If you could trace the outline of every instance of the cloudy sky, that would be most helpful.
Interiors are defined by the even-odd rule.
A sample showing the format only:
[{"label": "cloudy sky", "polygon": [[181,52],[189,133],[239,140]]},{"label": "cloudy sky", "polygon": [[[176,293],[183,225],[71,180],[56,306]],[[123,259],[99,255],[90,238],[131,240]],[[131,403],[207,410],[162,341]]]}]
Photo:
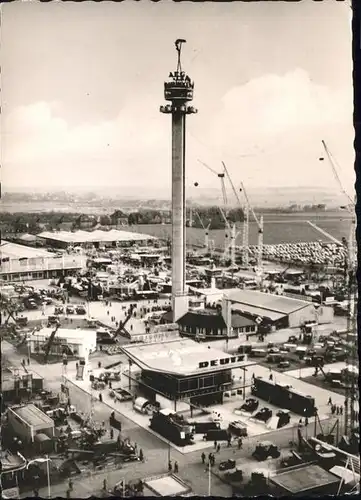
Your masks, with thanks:
[{"label": "cloudy sky", "polygon": [[218,170],[222,159],[226,162],[236,184],[243,180],[248,187],[336,186],[329,163],[317,160],[323,154],[321,140],[325,140],[339,164],[339,176],[352,190],[353,178],[352,76],[350,10],[347,2],[305,0],[298,3],[273,2],[206,4],[177,4],[170,2],[110,3],[48,3],[22,2],[2,5],[1,59],[2,71],[2,181],[5,188],[52,188],[79,186],[92,188],[110,186],[125,190],[136,185],[144,191],[154,189],[170,189],[170,116],[159,114],[159,107],[163,102],[163,83],[176,63],[174,40],[179,37],[187,39],[183,52],[183,66],[195,82],[195,105],[200,111],[188,119],[187,156],[187,185],[217,186],[217,179],[197,162],[198,158]]}]

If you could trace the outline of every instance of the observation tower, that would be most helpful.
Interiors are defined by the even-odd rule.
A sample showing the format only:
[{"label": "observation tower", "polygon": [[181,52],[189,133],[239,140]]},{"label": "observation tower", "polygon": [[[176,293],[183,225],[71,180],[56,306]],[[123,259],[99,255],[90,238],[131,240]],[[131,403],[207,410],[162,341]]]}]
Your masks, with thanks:
[{"label": "observation tower", "polygon": [[188,104],[193,100],[194,84],[186,73],[182,70],[181,59],[182,44],[187,41],[183,39],[177,39],[175,44],[178,55],[176,71],[170,72],[168,81],[164,82],[164,99],[172,103],[160,106],[160,113],[172,114],[172,301],[173,321],[176,321],[188,311],[188,300],[185,289],[185,266],[186,254],[185,247],[186,243],[185,232],[185,189],[186,115],[194,114],[198,111]]}]

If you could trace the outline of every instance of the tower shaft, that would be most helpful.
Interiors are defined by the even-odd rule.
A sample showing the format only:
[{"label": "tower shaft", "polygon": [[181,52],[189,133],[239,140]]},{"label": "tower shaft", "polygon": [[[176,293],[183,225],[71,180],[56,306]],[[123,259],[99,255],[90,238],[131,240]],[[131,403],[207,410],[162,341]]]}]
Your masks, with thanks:
[{"label": "tower shaft", "polygon": [[178,110],[172,113],[172,291],[174,295],[179,296],[184,295],[185,289],[185,114]]}]

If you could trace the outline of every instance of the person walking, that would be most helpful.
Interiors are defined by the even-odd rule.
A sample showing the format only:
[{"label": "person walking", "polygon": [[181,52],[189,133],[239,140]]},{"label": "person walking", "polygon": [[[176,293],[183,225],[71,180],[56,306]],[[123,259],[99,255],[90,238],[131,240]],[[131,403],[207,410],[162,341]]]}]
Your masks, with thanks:
[{"label": "person walking", "polygon": [[34,497],[39,497],[39,490],[36,488],[34,488],[33,493],[34,493]]},{"label": "person walking", "polygon": [[215,464],[215,456],[212,452],[211,461],[211,466],[213,467]]},{"label": "person walking", "polygon": [[68,483],[68,487],[70,491],[73,491],[73,484],[72,479],[69,479]]},{"label": "person walking", "polygon": [[113,440],[114,436],[114,431],[112,427],[110,430],[110,439]]},{"label": "person walking", "polygon": [[344,407],[340,406],[340,415],[343,415],[343,408]]},{"label": "person walking", "polygon": [[144,456],[142,448],[140,448],[139,453],[139,460],[142,462],[144,462]]},{"label": "person walking", "polygon": [[103,394],[99,393],[99,401],[102,402],[103,400],[102,395]]},{"label": "person walking", "polygon": [[339,406],[336,406],[336,415],[339,415]]},{"label": "person walking", "polygon": [[103,481],[103,490],[106,491],[107,489],[107,482],[105,478]]},{"label": "person walking", "polygon": [[179,469],[178,467],[178,463],[179,462],[175,461],[174,466],[174,473],[178,473]]},{"label": "person walking", "polygon": [[331,395],[328,400],[327,405],[332,406],[332,400]]},{"label": "person walking", "polygon": [[206,456],[204,452],[202,452],[201,456],[202,464],[205,464],[205,460]]},{"label": "person walking", "polygon": [[215,439],[214,444],[214,448],[216,451],[217,447],[217,442]]},{"label": "person walking", "polygon": [[170,460],[168,463],[168,471],[171,472],[172,472],[172,463]]},{"label": "person walking", "polygon": [[241,450],[243,445],[242,438],[239,438],[238,441],[238,450]]},{"label": "person walking", "polygon": [[219,453],[220,451],[220,444],[217,444],[216,452]]},{"label": "person walking", "polygon": [[66,498],[69,499],[71,498],[71,490],[69,489],[67,489],[66,494]]},{"label": "person walking", "polygon": [[305,427],[307,427],[309,422],[307,415],[305,418]]}]

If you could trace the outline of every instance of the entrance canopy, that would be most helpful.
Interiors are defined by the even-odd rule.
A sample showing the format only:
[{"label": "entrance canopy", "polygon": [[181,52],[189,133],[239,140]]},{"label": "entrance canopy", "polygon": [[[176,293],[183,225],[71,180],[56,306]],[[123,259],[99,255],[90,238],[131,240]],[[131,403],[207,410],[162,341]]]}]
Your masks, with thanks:
[{"label": "entrance canopy", "polygon": [[160,343],[152,343],[144,345],[132,345],[122,346],[122,350],[127,357],[143,370],[148,370],[156,372],[172,374],[178,376],[188,376],[200,374],[211,371],[216,372],[233,368],[240,368],[253,365],[256,363],[243,361],[244,355],[231,355],[222,351],[194,341],[190,339],[178,339]]}]

